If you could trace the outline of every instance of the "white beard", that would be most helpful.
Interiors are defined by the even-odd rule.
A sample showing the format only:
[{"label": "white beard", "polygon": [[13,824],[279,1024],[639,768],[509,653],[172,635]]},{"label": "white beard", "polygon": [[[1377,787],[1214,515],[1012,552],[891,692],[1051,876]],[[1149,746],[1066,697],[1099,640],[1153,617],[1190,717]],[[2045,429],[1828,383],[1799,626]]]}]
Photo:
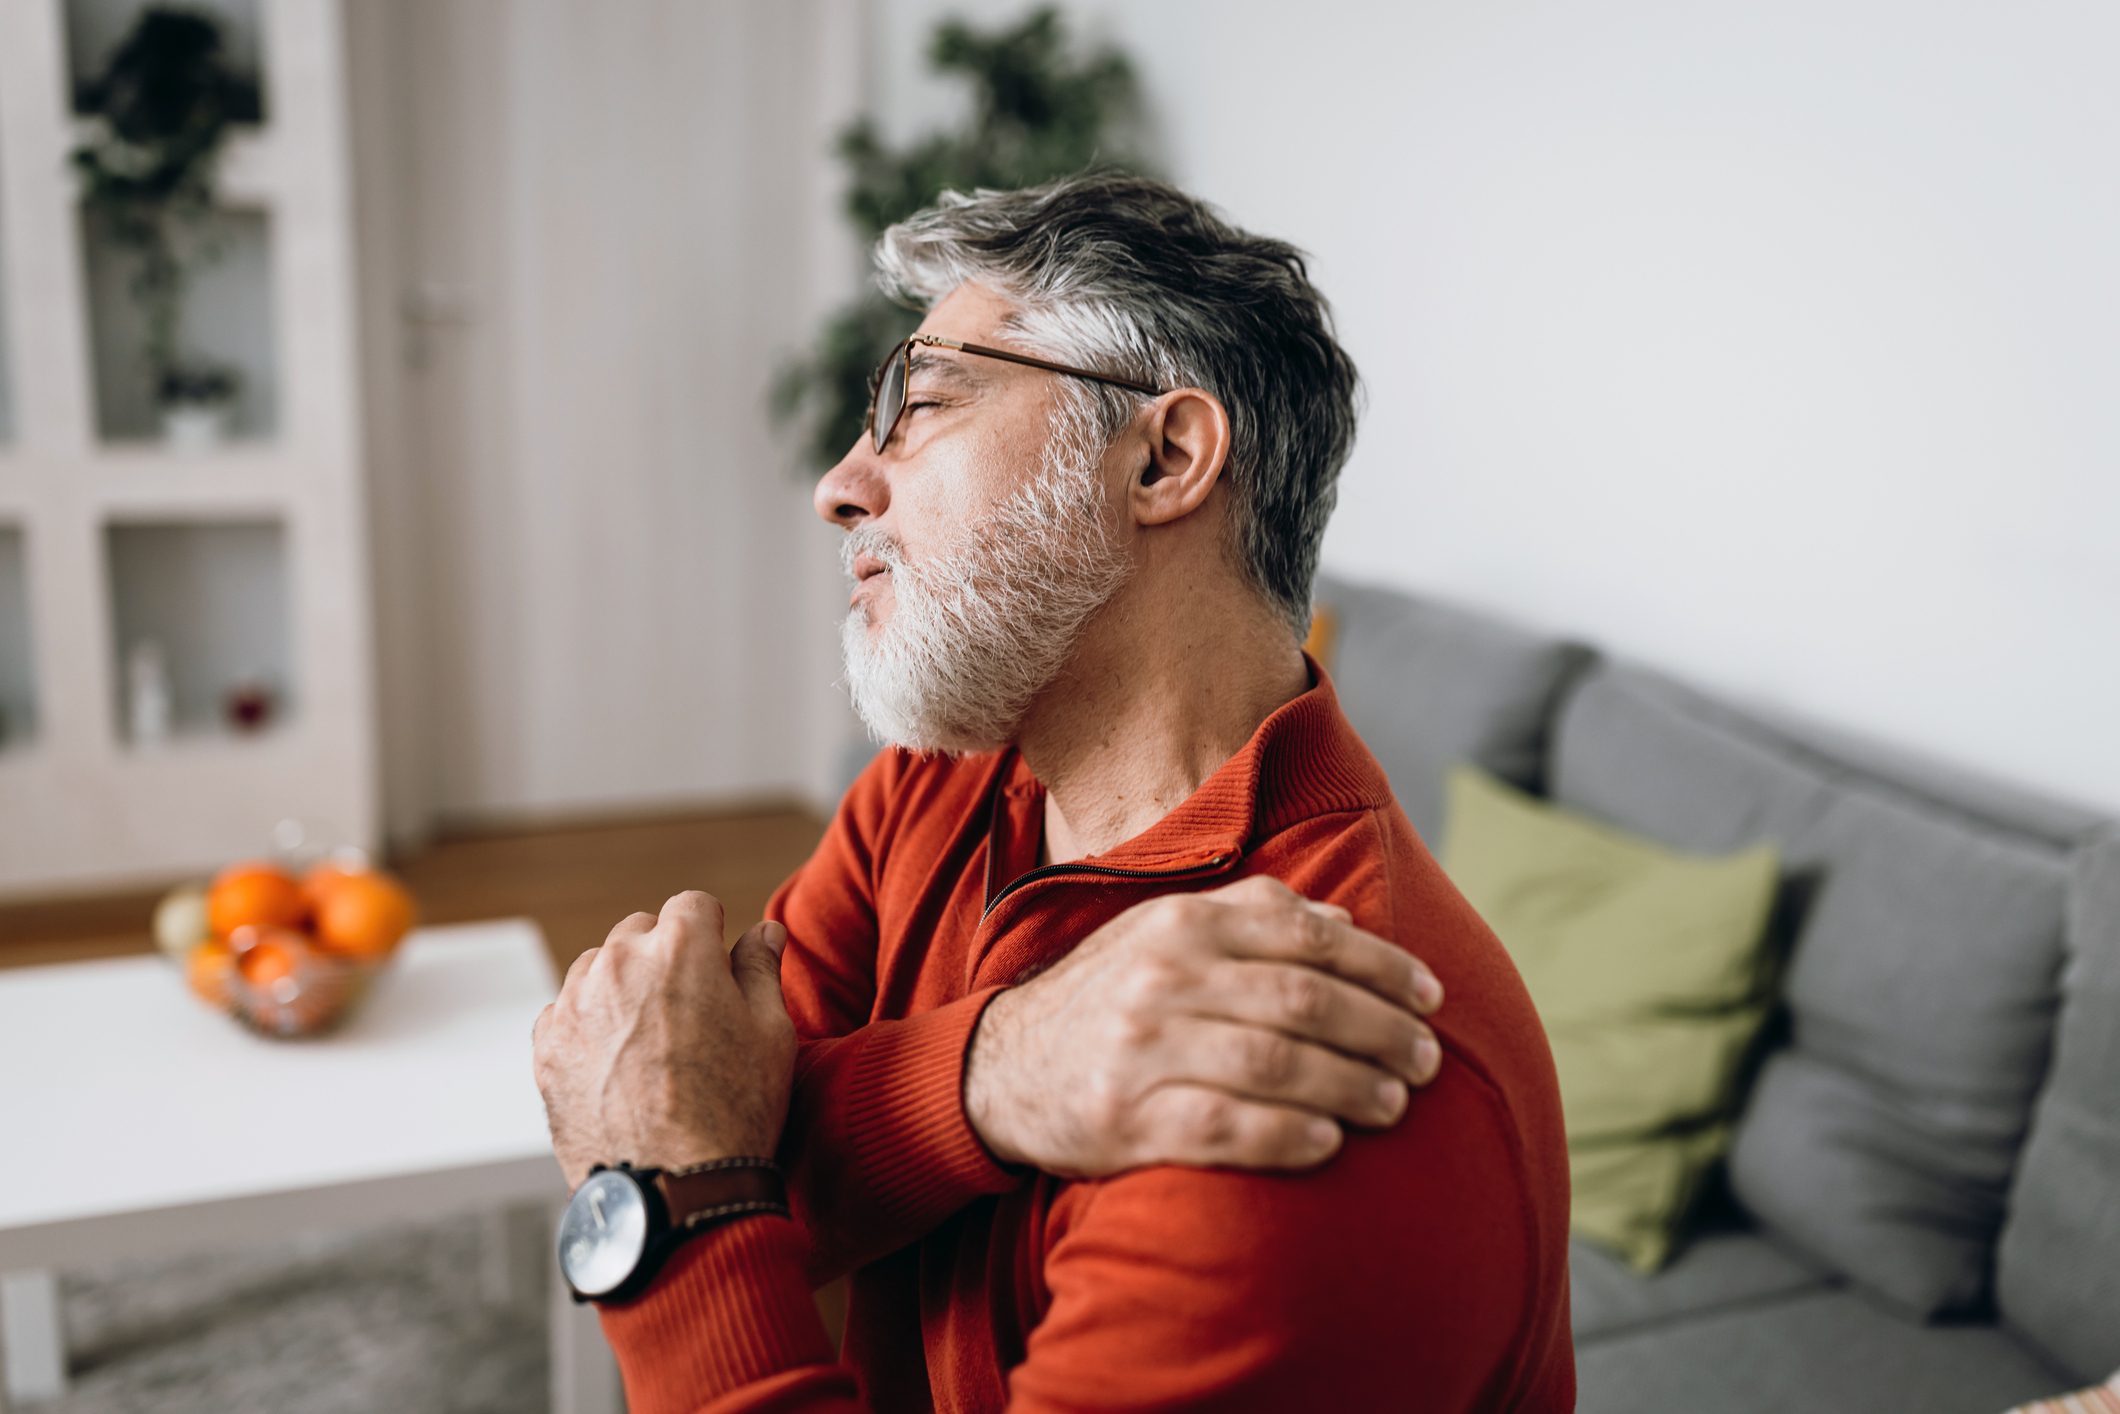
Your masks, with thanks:
[{"label": "white beard", "polygon": [[846,679],[856,711],[875,739],[921,752],[968,753],[997,749],[1014,738],[1034,700],[1059,676],[1089,621],[1122,587],[1134,567],[1124,543],[1109,521],[1099,474],[1102,448],[1070,432],[1058,418],[1038,474],[980,522],[964,525],[917,566],[904,563],[894,540],[866,525],[849,533],[841,547],[844,567],[866,552],[888,565],[895,606],[885,624],[871,631],[865,606],[853,605],[841,626]]}]

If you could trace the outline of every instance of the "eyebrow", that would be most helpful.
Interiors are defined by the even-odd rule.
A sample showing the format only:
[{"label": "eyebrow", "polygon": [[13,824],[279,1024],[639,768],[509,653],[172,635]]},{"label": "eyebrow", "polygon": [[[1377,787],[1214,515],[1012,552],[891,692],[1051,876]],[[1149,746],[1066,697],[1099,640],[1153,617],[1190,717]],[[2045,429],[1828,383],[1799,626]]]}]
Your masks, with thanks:
[{"label": "eyebrow", "polygon": [[946,357],[924,349],[917,348],[911,353],[907,377],[926,375],[944,383],[956,385],[966,389],[976,389],[985,387],[987,380],[959,360]]}]

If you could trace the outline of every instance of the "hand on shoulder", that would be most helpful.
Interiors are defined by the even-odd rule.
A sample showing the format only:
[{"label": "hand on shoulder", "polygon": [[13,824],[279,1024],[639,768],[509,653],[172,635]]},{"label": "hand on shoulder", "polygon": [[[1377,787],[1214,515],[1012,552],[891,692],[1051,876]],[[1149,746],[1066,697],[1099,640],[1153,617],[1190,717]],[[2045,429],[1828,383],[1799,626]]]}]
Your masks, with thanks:
[{"label": "hand on shoulder", "polygon": [[1093,1178],[1155,1163],[1296,1169],[1322,1164],[1340,1147],[1343,1125],[1388,1126],[1405,1114],[1409,1090],[1435,1078],[1441,1048],[1424,1018],[1442,1003],[1441,986],[1424,965],[1394,944],[1354,925],[1346,908],[1306,899],[1270,876],[1254,875],[1213,890],[1158,896],[1117,915],[1044,973],[995,997],[982,1016],[968,1057],[964,1102],[973,1128],[998,1158],[1069,1178]]}]

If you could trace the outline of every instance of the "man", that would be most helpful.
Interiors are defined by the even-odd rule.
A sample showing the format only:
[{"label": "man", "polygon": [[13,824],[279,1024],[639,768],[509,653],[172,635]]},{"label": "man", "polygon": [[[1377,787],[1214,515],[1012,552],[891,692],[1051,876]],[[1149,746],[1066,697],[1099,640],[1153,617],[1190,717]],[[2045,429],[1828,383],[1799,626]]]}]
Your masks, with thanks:
[{"label": "man", "polygon": [[[1567,1169],[1555,1078],[1531,1004],[1501,948],[1424,849],[1302,643],[1320,540],[1354,426],[1354,374],[1294,248],[1236,230],[1185,194],[1141,178],[1095,174],[1016,192],[955,195],[886,233],[877,254],[886,287],[928,313],[881,370],[869,431],[815,492],[857,580],[843,634],[855,705],[887,748],[850,789],[817,851],[726,954],[718,902],[694,892],[627,919],[578,963],[537,1029],[536,1061],[562,1167],[577,1193],[561,1248],[578,1291],[595,1292],[636,1413],[707,1409],[1570,1409],[1574,1395],[1566,1299]],[[836,1360],[809,1292],[852,1271],[846,1342]],[[604,1260],[620,1233],[659,1223],[655,1255]],[[646,1217],[611,1217],[632,1192]],[[787,1213],[766,1159],[787,1172]]]}]

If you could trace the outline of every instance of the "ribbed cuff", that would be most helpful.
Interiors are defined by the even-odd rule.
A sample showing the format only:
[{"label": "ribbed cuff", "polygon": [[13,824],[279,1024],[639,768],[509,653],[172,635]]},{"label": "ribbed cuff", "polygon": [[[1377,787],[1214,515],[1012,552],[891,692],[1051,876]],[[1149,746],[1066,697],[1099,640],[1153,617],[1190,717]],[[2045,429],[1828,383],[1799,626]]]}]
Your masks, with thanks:
[{"label": "ribbed cuff", "polygon": [[889,1211],[924,1220],[948,1215],[976,1197],[1012,1190],[1029,1171],[999,1163],[971,1126],[963,1101],[963,1083],[971,1038],[986,1005],[1006,987],[998,984],[902,1021],[875,1024],[848,1076],[845,1097],[846,1135],[862,1177],[879,1204]]},{"label": "ribbed cuff", "polygon": [[642,1295],[631,1302],[597,1307],[604,1332],[617,1358],[631,1414],[690,1414],[732,1391],[776,1374],[806,1366],[832,1367],[837,1358],[801,1271],[805,1243],[800,1228],[786,1217],[765,1215],[734,1219],[681,1244]]}]

